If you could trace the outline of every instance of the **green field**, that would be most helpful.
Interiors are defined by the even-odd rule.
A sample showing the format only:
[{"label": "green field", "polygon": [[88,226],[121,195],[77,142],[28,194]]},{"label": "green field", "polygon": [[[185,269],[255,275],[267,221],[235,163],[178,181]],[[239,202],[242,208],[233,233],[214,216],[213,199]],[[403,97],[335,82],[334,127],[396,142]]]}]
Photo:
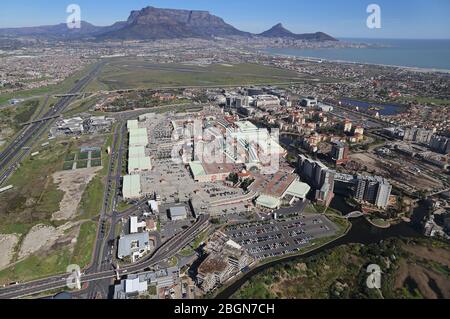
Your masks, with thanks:
[{"label": "green field", "polygon": [[0,233],[9,233],[14,229],[20,228],[20,234],[25,233],[37,223],[48,222],[54,212],[58,211],[63,194],[57,187],[53,180],[52,175],[63,167],[64,158],[71,145],[65,143],[59,143],[48,146],[46,150],[42,150],[38,156],[25,159],[18,170],[9,179],[8,184],[14,185],[14,191],[4,193],[0,195]]},{"label": "green field", "polygon": [[80,218],[91,218],[96,216],[100,214],[101,207],[103,202],[104,184],[101,177],[96,176],[88,185],[82,197],[79,207]]},{"label": "green field", "polygon": [[[412,240],[393,239],[375,244],[368,245],[352,244],[337,247],[317,254],[307,258],[299,258],[295,261],[280,263],[253,277],[237,291],[234,297],[240,299],[270,298],[293,299],[402,299],[429,298],[436,294],[448,295],[448,255],[449,244],[440,243],[429,240]],[[382,286],[380,290],[367,288],[367,267],[371,264],[378,264],[383,271]],[[409,272],[409,277],[404,278],[404,274]]]},{"label": "green field", "polygon": [[103,69],[98,78],[89,85],[86,91],[93,91],[98,90],[99,86],[103,89],[116,90],[116,89],[139,88],[176,87],[189,86],[210,86],[264,84],[294,82],[303,81],[306,77],[301,77],[295,72],[253,64],[241,64],[230,66],[219,65],[199,66],[176,64],[155,64],[142,58],[137,58],[133,60],[129,59],[115,59],[110,61]]},{"label": "green field", "polygon": [[33,255],[4,270],[0,271],[0,284],[7,284],[14,281],[28,281],[60,273],[64,273],[68,265],[76,264],[83,268],[90,264],[92,256],[92,248],[96,239],[97,222],[89,221],[81,224],[77,240],[72,252],[69,248],[64,247],[53,250],[46,255]]},{"label": "green field", "polygon": [[97,222],[90,221],[81,225],[79,234],[78,239],[73,252],[71,263],[79,265],[82,268],[88,266],[91,261],[92,255],[92,250],[95,242],[97,230]]}]

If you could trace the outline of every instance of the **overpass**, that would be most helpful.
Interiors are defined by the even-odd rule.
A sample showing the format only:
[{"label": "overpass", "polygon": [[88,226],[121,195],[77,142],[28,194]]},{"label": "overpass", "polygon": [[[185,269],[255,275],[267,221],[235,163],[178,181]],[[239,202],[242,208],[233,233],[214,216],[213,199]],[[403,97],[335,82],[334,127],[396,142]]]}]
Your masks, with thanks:
[{"label": "overpass", "polygon": [[47,121],[53,119],[59,118],[60,116],[61,115],[56,115],[54,116],[46,117],[38,119],[24,123],[21,124],[21,126],[27,126],[33,124]]}]

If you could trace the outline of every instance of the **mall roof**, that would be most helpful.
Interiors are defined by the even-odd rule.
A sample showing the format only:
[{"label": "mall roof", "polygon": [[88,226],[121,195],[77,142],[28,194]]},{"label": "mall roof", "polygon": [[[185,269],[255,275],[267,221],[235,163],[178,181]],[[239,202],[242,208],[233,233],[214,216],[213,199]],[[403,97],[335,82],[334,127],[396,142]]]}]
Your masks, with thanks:
[{"label": "mall roof", "polygon": [[125,177],[124,175],[123,186],[123,195],[125,199],[129,199],[136,198],[140,197],[141,193],[141,189],[140,176],[138,175],[126,175]]},{"label": "mall roof", "polygon": [[197,161],[191,162],[190,161],[189,165],[193,175],[194,175],[194,179],[195,178],[207,175],[206,174],[206,173],[201,163],[202,162]]},{"label": "mall roof", "polygon": [[256,201],[256,203],[257,205],[271,209],[276,209],[280,207],[281,203],[280,199],[278,199],[274,197],[266,195],[260,195]]},{"label": "mall roof", "polygon": [[127,127],[129,131],[132,129],[137,129],[138,127],[138,120],[128,120],[127,123]]},{"label": "mall roof", "polygon": [[307,194],[310,192],[311,188],[309,185],[298,181],[294,181],[287,190],[286,194],[289,195],[299,198],[303,199],[306,198]]},{"label": "mall roof", "polygon": [[129,158],[134,158],[145,157],[145,146],[131,146],[129,149],[129,155],[128,153]]},{"label": "mall roof", "polygon": [[130,135],[129,142],[130,147],[137,146],[147,146],[148,142],[148,138],[147,136],[137,135]]},{"label": "mall roof", "polygon": [[134,158],[129,158],[128,163],[128,172],[139,171],[151,170],[152,166],[150,157],[138,157]]}]

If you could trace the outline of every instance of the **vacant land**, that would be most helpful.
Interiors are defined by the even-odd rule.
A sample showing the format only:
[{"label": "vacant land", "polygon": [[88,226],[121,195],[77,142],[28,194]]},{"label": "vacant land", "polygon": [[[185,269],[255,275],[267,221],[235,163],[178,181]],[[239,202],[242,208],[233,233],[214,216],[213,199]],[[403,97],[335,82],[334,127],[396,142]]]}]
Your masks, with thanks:
[{"label": "vacant land", "polygon": [[14,234],[8,234],[6,235],[0,235],[0,269],[2,269],[10,263],[14,255],[14,250],[16,246],[19,241],[19,236]]},{"label": "vacant land", "polygon": [[30,121],[33,117],[43,105],[43,99],[34,99],[23,102],[16,106],[1,107],[0,112],[0,150],[5,146],[11,137],[18,132],[21,128],[21,124]]},{"label": "vacant land", "polygon": [[[14,190],[0,194],[0,238],[5,238],[1,243],[2,256],[1,260],[3,269],[0,273],[0,283],[30,280],[62,272],[71,262],[82,266],[87,265],[91,259],[92,249],[96,235],[97,223],[94,219],[100,212],[107,168],[99,167],[73,171],[62,171],[64,160],[71,160],[82,146],[95,146],[107,148],[111,143],[112,134],[93,136],[85,136],[80,139],[65,138],[53,141],[48,146],[34,148],[40,151],[39,155],[25,160],[7,183],[14,185]],[[101,157],[101,153],[95,155]]]},{"label": "vacant land", "polygon": [[[299,260],[295,262],[282,263],[254,277],[237,292],[234,297],[239,298],[290,298],[299,299],[322,298],[428,298],[449,298],[450,290],[449,269],[450,251],[448,245],[428,240],[411,241],[394,239],[381,243],[367,246],[359,245],[349,245],[338,247],[311,257]],[[383,272],[381,289],[368,289],[366,283],[367,276],[366,269],[369,264],[376,264],[380,266]]]},{"label": "vacant land", "polygon": [[147,88],[170,87],[193,86],[247,85],[252,84],[263,84],[295,82],[307,79],[294,72],[253,64],[241,64],[229,66],[218,65],[200,66],[177,64],[155,64],[144,59],[137,58],[134,60],[126,60],[116,59],[108,63],[103,69],[99,77],[89,85],[86,91],[94,91],[99,88],[112,90],[134,88]]},{"label": "vacant land", "polygon": [[96,174],[101,168],[97,167],[95,168],[89,168],[80,170],[56,172],[53,176],[54,182],[58,185],[58,189],[64,193],[59,210],[52,215],[52,220],[67,220],[71,219],[76,215],[78,206],[85,190],[87,186],[95,176]]}]

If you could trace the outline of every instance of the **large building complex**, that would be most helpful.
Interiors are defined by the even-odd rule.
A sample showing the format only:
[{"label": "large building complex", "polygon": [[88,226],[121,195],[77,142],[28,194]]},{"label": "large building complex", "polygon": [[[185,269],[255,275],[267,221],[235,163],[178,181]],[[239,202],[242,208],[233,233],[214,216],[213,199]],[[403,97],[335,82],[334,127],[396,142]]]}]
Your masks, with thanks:
[{"label": "large building complex", "polygon": [[346,196],[350,196],[360,202],[369,204],[381,209],[385,209],[389,204],[390,197],[392,189],[392,186],[387,179],[377,176],[366,176],[360,175],[356,176],[345,174],[335,174],[335,181],[336,185],[335,190],[336,192]]},{"label": "large building complex", "polygon": [[305,156],[300,154],[298,160],[298,170],[301,178],[310,184],[315,190],[315,199],[320,203],[328,206],[333,198],[334,194],[334,176],[335,172],[332,171],[322,163],[319,161],[313,160]]}]

